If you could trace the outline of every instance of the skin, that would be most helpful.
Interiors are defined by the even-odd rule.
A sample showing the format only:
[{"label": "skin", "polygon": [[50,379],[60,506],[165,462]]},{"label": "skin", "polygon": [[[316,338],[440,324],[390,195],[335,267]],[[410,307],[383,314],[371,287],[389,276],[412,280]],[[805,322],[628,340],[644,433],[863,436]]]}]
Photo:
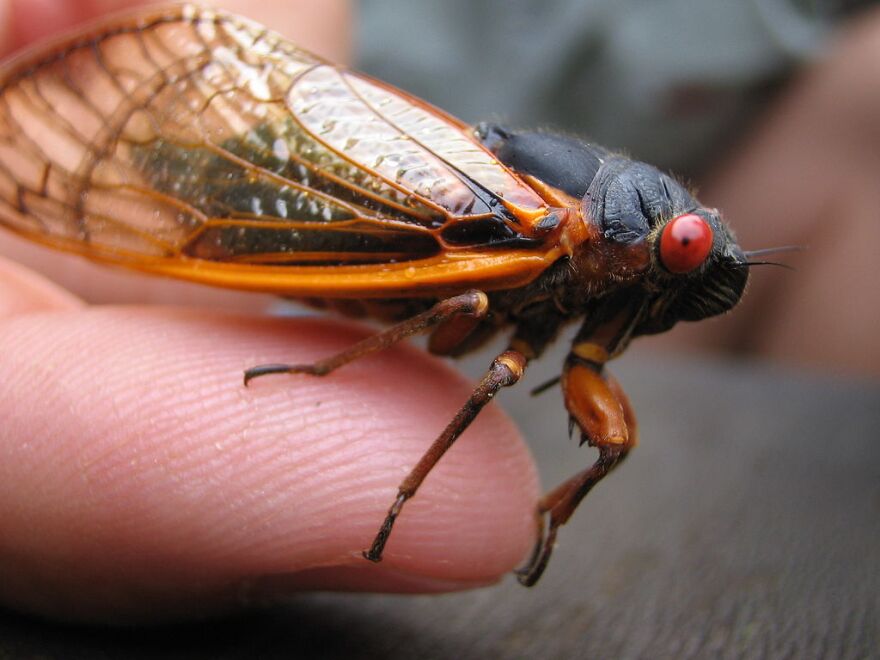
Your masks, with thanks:
[{"label": "skin", "polygon": [[[432,473],[401,519],[381,564],[366,563],[359,552],[369,545],[404,475],[465,400],[473,386],[444,362],[403,345],[351,365],[328,379],[281,377],[240,384],[244,368],[286,357],[309,362],[347,347],[370,330],[331,320],[268,320],[253,313],[273,300],[121,273],[35,247],[2,233],[2,251],[18,261],[0,260],[0,573],[0,599],[7,605],[53,617],[117,622],[178,618],[263,602],[303,588],[420,592],[453,591],[493,583],[523,562],[534,541],[533,508],[540,492],[532,458],[509,418],[491,404]],[[349,52],[345,3],[304,2],[300,13],[286,1],[260,4],[256,18],[329,57],[344,60]],[[50,19],[54,3],[24,0],[6,5],[7,35],[29,40],[109,9],[108,2],[82,3],[77,10]],[[68,288],[49,283],[37,269]]]}]

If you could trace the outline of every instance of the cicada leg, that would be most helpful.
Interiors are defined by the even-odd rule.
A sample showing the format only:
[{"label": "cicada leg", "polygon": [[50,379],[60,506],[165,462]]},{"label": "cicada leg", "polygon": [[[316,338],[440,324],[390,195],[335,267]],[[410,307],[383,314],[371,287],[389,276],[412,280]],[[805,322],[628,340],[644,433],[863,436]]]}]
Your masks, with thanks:
[{"label": "cicada leg", "polygon": [[[617,381],[602,370],[602,364],[587,360],[573,353],[567,360],[562,380],[565,402],[573,423],[580,428],[583,442],[598,448],[599,456],[592,466],[564,482],[541,499],[538,508],[539,537],[529,563],[517,572],[518,581],[525,586],[533,586],[542,575],[550,559],[559,527],[566,523],[582,500],[596,484],[624,459],[637,442],[636,420],[628,399]],[[544,517],[550,517],[545,534]]]},{"label": "cicada leg", "polygon": [[515,384],[522,376],[526,363],[526,358],[516,350],[507,350],[499,355],[494,361],[467,401],[399,486],[397,497],[391,506],[369,550],[363,552],[363,556],[370,561],[379,562],[397,517],[406,501],[414,496],[421,483],[445,453],[501,388]]},{"label": "cicada leg", "polygon": [[244,374],[245,386],[254,378],[270,374],[294,374],[298,373],[321,376],[325,375],[355,360],[372,353],[385,349],[402,340],[457,317],[473,317],[479,319],[485,317],[489,309],[488,299],[485,293],[478,291],[471,291],[443,300],[426,311],[373,335],[330,357],[310,364],[269,364],[259,365],[246,370]]}]

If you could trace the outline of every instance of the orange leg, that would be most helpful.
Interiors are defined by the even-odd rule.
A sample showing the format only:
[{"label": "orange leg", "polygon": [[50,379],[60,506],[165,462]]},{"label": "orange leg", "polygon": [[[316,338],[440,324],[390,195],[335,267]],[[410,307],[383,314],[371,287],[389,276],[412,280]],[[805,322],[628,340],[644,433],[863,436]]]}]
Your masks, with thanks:
[{"label": "orange leg", "polygon": [[[538,506],[539,539],[527,565],[517,573],[520,583],[526,586],[533,586],[545,571],[554,547],[558,528],[567,522],[581,501],[597,483],[624,459],[637,442],[636,420],[626,395],[611,375],[602,373],[601,366],[570,358],[561,379],[567,407],[573,421],[582,431],[582,441],[598,448],[599,456],[592,466],[564,482],[541,499]],[[545,535],[544,528],[544,517],[549,515],[549,525]]]},{"label": "orange leg", "polygon": [[414,468],[399,486],[397,498],[390,508],[370,548],[363,553],[364,557],[373,562],[381,561],[383,551],[395,521],[405,502],[413,496],[425,478],[441,458],[479,413],[491,400],[500,388],[515,384],[522,376],[526,363],[525,357],[517,351],[507,350],[497,357],[468,400],[440,435],[435,440]]}]

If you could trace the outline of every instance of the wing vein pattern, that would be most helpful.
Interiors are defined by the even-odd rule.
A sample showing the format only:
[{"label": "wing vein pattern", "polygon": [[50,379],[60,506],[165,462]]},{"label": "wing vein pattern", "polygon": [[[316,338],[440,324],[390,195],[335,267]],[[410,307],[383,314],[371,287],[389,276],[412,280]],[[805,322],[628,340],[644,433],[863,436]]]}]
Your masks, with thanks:
[{"label": "wing vein pattern", "polygon": [[0,223],[35,240],[102,260],[182,276],[186,267],[209,271],[230,266],[280,269],[289,273],[289,289],[310,289],[306,279],[331,267],[392,274],[406,262],[411,268],[462,268],[466,258],[474,280],[480,280],[482,264],[497,269],[502,261],[490,251],[503,240],[519,240],[530,269],[548,260],[547,251],[521,219],[540,217],[547,203],[477,142],[465,124],[384,84],[327,63],[252,22],[208,9],[183,6],[166,11],[144,11],[18,58],[0,70]]}]

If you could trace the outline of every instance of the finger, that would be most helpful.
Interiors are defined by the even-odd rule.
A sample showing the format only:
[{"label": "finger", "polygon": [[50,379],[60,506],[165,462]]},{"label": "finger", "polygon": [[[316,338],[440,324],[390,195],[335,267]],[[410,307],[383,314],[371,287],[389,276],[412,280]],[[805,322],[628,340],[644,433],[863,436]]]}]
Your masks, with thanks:
[{"label": "finger", "polygon": [[[64,254],[28,243],[5,232],[0,232],[0,254],[13,258],[68,288],[77,295],[91,302],[161,302],[185,305],[195,304],[232,309],[266,309],[269,298],[212,289],[187,283],[157,278],[152,279],[119,270],[96,266],[79,257]],[[214,5],[255,19],[303,46],[335,61],[345,62],[350,59],[351,37],[351,4],[345,0],[275,0],[259,3],[228,0]],[[92,0],[74,3],[67,0],[11,0],[5,7],[5,32],[0,33],[0,52],[6,53],[39,39],[63,33],[84,22],[149,3],[132,0]],[[3,6],[0,2],[0,22],[4,17]]]},{"label": "finger", "polygon": [[359,553],[370,544],[401,480],[468,395],[471,386],[437,360],[409,348],[396,348],[353,364],[325,378],[277,377],[242,386],[242,370],[260,362],[315,360],[355,341],[359,334],[327,320],[251,321],[215,313],[108,308],[75,312],[21,316],[0,324],[0,497],[0,596],[9,604],[50,615],[86,619],[162,618],[219,608],[297,588],[367,589],[389,591],[446,591],[492,582],[516,566],[531,546],[537,483],[532,461],[511,422],[491,405],[441,462],[403,512],[380,565],[368,563]]}]

